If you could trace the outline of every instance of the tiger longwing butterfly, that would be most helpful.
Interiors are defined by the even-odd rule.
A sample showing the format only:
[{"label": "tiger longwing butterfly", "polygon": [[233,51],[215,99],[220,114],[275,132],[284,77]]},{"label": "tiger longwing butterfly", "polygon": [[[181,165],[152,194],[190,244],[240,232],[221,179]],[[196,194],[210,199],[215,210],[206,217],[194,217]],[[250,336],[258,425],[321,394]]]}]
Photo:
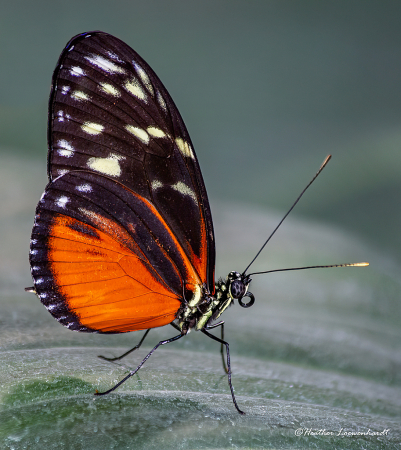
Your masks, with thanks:
[{"label": "tiger longwing butterfly", "polygon": [[[241,414],[232,388],[229,347],[224,338],[224,322],[215,322],[236,298],[241,306],[248,307],[254,303],[254,297],[248,290],[251,279],[249,274],[233,272],[224,280],[214,281],[215,247],[212,218],[206,191],[197,159],[187,130],[175,104],[156,74],[136,52],[120,40],[108,34],[96,31],[77,35],[69,41],[60,57],[53,75],[48,118],[48,184],[37,206],[30,248],[30,261],[34,287],[26,289],[35,292],[48,311],[62,324],[72,330],[85,332],[114,333],[147,330],[141,341],[134,349],[139,347],[150,329],[170,324],[180,332],[174,337],[160,342],[151,350],[138,367],[105,394],[113,390],[136,372],[159,346],[178,340],[192,329],[199,330],[221,344],[222,354],[234,405]],[[212,335],[209,330],[217,327],[221,328],[221,338]],[[223,351],[226,347],[227,368]]]}]

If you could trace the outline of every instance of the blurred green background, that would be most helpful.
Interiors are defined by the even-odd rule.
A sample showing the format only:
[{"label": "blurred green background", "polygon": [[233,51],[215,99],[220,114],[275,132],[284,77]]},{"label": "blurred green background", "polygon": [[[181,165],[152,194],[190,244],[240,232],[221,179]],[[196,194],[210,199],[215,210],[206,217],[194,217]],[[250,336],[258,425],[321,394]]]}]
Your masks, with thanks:
[{"label": "blurred green background", "polygon": [[[294,447],[389,448],[400,444],[401,388],[400,318],[401,211],[398,205],[401,187],[401,1],[225,1],[102,1],[1,1],[0,18],[0,249],[0,349],[2,353],[0,435],[6,448],[89,448],[160,448],[161,438],[165,448],[290,448]],[[95,357],[105,347],[126,349],[136,343],[139,334],[110,337],[74,334],[57,324],[34,297],[23,293],[22,287],[31,285],[28,260],[29,239],[35,207],[46,182],[46,121],[51,75],[63,46],[76,33],[101,29],[127,42],[152,66],[173,97],[187,125],[201,165],[215,221],[217,246],[217,276],[243,268],[330,152],[333,159],[254,266],[254,270],[369,260],[370,268],[258,277],[251,287],[258,301],[246,314],[233,307],[227,314],[227,336],[233,352],[235,388],[248,417],[237,417],[220,371],[217,346],[197,336],[163,350],[140,376],[113,398],[94,403],[91,393],[118,381],[125,369],[106,365]],[[304,426],[360,429],[392,427],[391,437],[358,439],[295,438],[293,430]],[[172,334],[168,328],[155,331],[147,347]],[[135,366],[138,356],[131,357],[126,367]]]}]

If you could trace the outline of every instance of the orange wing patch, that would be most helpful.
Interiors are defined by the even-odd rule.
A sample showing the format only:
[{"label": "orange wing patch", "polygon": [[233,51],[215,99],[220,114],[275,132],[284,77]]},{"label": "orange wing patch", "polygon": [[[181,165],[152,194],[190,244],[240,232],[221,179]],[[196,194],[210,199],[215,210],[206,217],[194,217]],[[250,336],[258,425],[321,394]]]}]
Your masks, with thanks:
[{"label": "orange wing patch", "polygon": [[[161,280],[157,280],[149,271],[145,260],[122,244],[121,233],[126,232],[121,228],[117,230],[118,225],[114,223],[114,232],[110,234],[67,216],[56,215],[49,230],[48,247],[48,257],[55,282],[69,310],[76,315],[81,325],[102,332],[126,332],[162,326],[173,321],[181,304],[180,299]],[[118,241],[111,236],[119,236]]]}]

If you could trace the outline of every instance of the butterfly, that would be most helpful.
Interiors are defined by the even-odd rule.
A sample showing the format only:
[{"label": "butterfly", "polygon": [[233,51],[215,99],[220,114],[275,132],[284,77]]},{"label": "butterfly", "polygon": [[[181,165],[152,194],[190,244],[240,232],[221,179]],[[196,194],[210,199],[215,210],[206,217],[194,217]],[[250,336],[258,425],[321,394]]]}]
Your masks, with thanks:
[{"label": "butterfly", "polygon": [[[54,318],[69,329],[82,332],[117,333],[147,330],[139,344],[123,356],[140,346],[150,329],[171,324],[179,333],[169,339],[161,341],[151,350],[138,367],[112,388],[98,395],[109,393],[138,371],[158,347],[182,338],[192,330],[197,330],[221,344],[222,356],[234,405],[239,413],[243,414],[237,403],[232,385],[229,346],[224,339],[224,322],[218,320],[224,311],[235,301],[244,308],[252,306],[256,299],[248,289],[251,282],[250,274],[234,272],[215,282],[215,241],[211,211],[199,164],[188,133],[177,107],[156,74],[136,52],[118,38],[102,32],[96,31],[77,35],[70,40],[62,52],[53,75],[48,118],[48,184],[37,206],[30,246],[30,264],[34,287],[26,289],[35,293]],[[209,331],[220,327],[220,339]]]}]

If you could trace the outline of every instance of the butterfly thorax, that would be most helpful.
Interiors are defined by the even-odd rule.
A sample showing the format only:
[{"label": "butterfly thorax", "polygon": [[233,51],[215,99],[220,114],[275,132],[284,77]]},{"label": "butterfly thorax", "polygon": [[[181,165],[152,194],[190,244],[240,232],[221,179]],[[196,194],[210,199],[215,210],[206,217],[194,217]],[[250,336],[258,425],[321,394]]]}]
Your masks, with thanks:
[{"label": "butterfly thorax", "polygon": [[[190,301],[184,301],[177,317],[178,325],[182,331],[188,332],[192,329],[199,330],[209,326],[222,315],[222,314],[233,302],[237,298],[241,306],[248,307],[252,305],[254,301],[253,295],[247,291],[251,280],[249,277],[242,275],[237,272],[230,272],[225,280],[221,279],[216,283],[214,295],[211,295],[206,286],[202,286],[202,295],[197,298]],[[245,296],[251,296],[251,301],[245,304],[240,300]]]}]

